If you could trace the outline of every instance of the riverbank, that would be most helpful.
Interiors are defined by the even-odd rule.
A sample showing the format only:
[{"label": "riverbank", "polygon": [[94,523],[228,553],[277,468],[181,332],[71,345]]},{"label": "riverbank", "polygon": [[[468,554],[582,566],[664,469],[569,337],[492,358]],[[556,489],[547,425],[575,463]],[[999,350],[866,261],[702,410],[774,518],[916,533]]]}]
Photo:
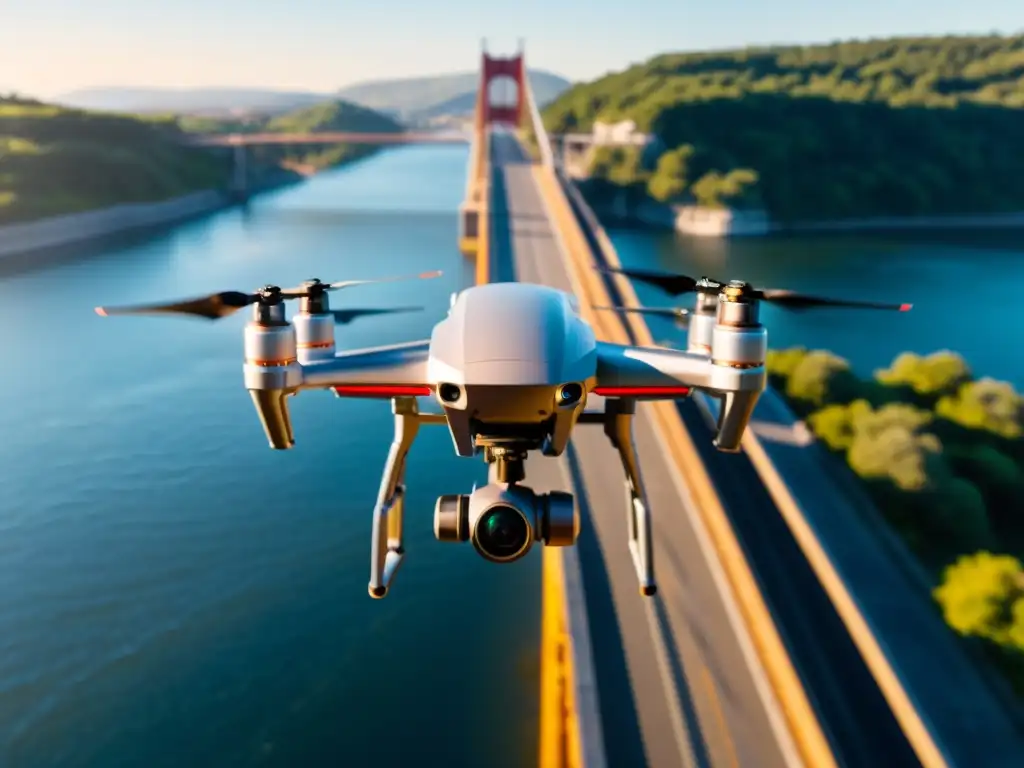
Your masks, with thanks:
[{"label": "riverbank", "polygon": [[[77,213],[66,214],[0,226],[0,261],[31,255],[43,250],[63,248],[130,232],[182,223],[187,220],[214,213],[237,204],[237,198],[226,191],[210,189],[158,202],[125,204]],[[279,172],[267,177],[249,194],[253,195],[302,182],[308,175],[292,169],[283,169]]]},{"label": "riverbank", "polygon": [[[883,232],[934,230],[1007,229],[1024,228],[1024,212],[993,214],[905,217],[879,217],[782,223],[773,220],[763,211],[740,211],[729,209],[715,209],[692,205],[669,205],[650,200],[629,204],[622,195],[611,202],[587,199],[591,206],[602,220],[616,226],[660,230],[673,230],[681,234],[698,237],[760,237],[779,234]],[[585,184],[580,189],[585,193]]]}]

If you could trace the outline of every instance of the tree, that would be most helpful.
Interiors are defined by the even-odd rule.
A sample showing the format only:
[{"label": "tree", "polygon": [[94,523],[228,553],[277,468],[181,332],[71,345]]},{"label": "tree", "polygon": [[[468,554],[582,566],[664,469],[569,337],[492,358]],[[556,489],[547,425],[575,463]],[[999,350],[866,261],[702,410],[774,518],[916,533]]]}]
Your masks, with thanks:
[{"label": "tree", "polygon": [[916,394],[925,398],[937,398],[957,391],[961,384],[971,380],[972,374],[964,359],[954,352],[943,350],[924,356],[909,352],[899,355],[889,368],[876,371],[875,378],[884,385],[894,387],[908,387]]},{"label": "tree", "polygon": [[859,381],[852,371],[849,364],[845,359],[823,350],[814,350],[803,355],[793,368],[786,383],[785,392],[787,397],[801,402],[804,406],[818,408],[828,404],[851,402],[856,397]]},{"label": "tree", "polygon": [[978,381],[963,383],[954,394],[942,397],[936,405],[936,413],[940,416],[970,429],[982,430],[1008,440],[1020,440],[1024,432],[1024,399],[1010,383],[985,378]]},{"label": "tree", "polygon": [[960,558],[945,571],[941,585],[934,590],[933,595],[941,607],[947,624],[961,635],[981,637],[1017,650],[1024,650],[1024,567],[1018,558],[1006,555],[997,555],[987,551],[981,551]]},{"label": "tree", "polygon": [[724,207],[722,199],[724,178],[718,171],[712,170],[701,177],[692,185],[691,190],[699,206],[707,208],[718,209]]},{"label": "tree", "polygon": [[931,422],[933,418],[931,414],[904,403],[886,404],[875,410],[867,400],[862,399],[846,404],[830,405],[808,416],[808,422],[815,434],[833,450],[849,450],[860,435],[874,439],[891,428],[896,428],[913,433]]},{"label": "tree", "polygon": [[798,346],[785,349],[769,349],[766,358],[766,365],[769,375],[785,379],[789,377],[803,358],[809,353],[805,347]]},{"label": "tree", "polygon": [[655,170],[647,184],[647,190],[651,197],[660,202],[664,203],[673,201],[681,197],[688,187],[688,163],[694,152],[693,145],[685,144],[676,149],[666,152],[658,159]]}]

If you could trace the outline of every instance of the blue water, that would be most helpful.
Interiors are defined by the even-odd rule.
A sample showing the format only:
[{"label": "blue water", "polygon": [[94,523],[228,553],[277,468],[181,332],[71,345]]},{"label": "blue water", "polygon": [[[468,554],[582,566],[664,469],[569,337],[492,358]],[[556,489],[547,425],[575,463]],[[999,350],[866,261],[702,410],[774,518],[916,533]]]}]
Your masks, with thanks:
[{"label": "blue water", "polygon": [[243,313],[215,323],[192,319],[97,317],[93,306],[198,295],[222,289],[249,290],[268,282],[289,285],[311,277],[331,280],[446,270],[440,280],[354,288],[335,295],[334,306],[424,305],[425,312],[367,319],[338,332],[340,349],[424,338],[447,309],[449,294],[469,283],[472,272],[456,248],[456,211],[463,193],[467,152],[458,146],[397,149],[257,200],[249,212],[229,211],[146,241],[0,280],[0,320],[6,371],[0,379],[0,737],[0,766],[148,766],[521,766],[535,759],[540,577],[537,556],[507,567],[487,564],[469,548],[434,541],[431,515],[438,494],[467,491],[485,475],[483,461],[455,458],[446,430],[426,427],[413,449],[408,474],[407,561],[386,601],[367,597],[370,516],[392,431],[389,406],[305,392],[291,402],[298,446],[288,453],[269,450],[241,378]]},{"label": "blue water", "polygon": [[[410,459],[406,563],[386,601],[367,597],[370,514],[392,430],[388,405],[338,400],[325,393],[304,393],[291,401],[298,445],[290,452],[269,451],[241,379],[243,313],[217,323],[173,318],[98,318],[92,307],[279,284],[446,270],[438,281],[354,288],[333,297],[334,306],[423,305],[424,312],[366,319],[339,332],[339,348],[422,339],[447,308],[449,294],[472,281],[472,268],[456,251],[456,211],[463,194],[467,152],[461,147],[400,148],[257,200],[248,212],[227,212],[130,245],[106,246],[70,262],[0,278],[0,323],[5,359],[0,388],[0,749],[3,768],[162,766],[522,766],[535,762],[540,578],[537,554],[509,567],[487,564],[468,547],[434,542],[430,517],[437,494],[465,491],[485,477],[482,461],[455,458],[444,429],[426,428]],[[1024,384],[1023,331],[1010,290],[1024,285],[1024,239],[1016,235],[819,238],[716,242],[637,232],[612,232],[624,262],[853,297],[916,303],[909,315],[832,310],[796,315],[765,308],[772,346],[831,347],[868,373],[903,350],[960,350],[979,372]],[[656,338],[680,340],[670,323],[652,320]],[[646,304],[666,303],[655,289],[637,287]]]},{"label": "blue water", "polygon": [[[919,233],[911,235],[815,236],[720,240],[686,238],[669,234],[618,230],[609,232],[624,264],[708,276],[721,280],[742,279],[761,287],[784,288],[833,297],[913,304],[913,311],[903,313],[842,309],[826,309],[795,313],[764,304],[761,317],[768,328],[770,347],[779,348],[800,345],[810,348],[829,349],[847,358],[866,377],[905,350],[923,354],[946,348],[964,355],[976,374],[1010,381],[1024,391],[1024,316],[1020,310],[1024,285],[1024,231],[1008,232]],[[649,321],[656,339],[677,343],[686,336],[665,319],[653,318]],[[671,300],[655,288],[637,284],[637,293],[642,303],[652,306],[671,304]],[[680,305],[693,307],[693,296],[680,298]]]}]

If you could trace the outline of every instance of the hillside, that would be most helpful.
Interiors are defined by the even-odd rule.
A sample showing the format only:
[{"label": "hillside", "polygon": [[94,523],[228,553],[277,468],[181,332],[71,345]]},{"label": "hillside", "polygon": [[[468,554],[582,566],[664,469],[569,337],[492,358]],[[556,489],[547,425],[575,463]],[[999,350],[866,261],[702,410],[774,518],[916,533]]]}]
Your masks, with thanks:
[{"label": "hillside", "polygon": [[[462,114],[472,111],[480,74],[474,71],[456,74],[385,80],[369,81],[352,85],[340,90],[337,96],[373,109],[396,113],[406,120],[414,120],[446,114]],[[571,87],[571,82],[557,75],[539,70],[528,70],[528,78],[539,104],[546,104]]]},{"label": "hillside", "polygon": [[713,207],[762,207],[781,221],[872,216],[1024,211],[1024,154],[1019,149],[1024,130],[1024,39],[1023,35],[898,39],[842,42],[828,45],[667,54],[567,91],[544,110],[545,125],[553,132],[588,129],[595,120],[635,119],[641,129],[657,133],[668,150],[659,158],[642,158],[628,151],[599,151],[588,195],[599,198],[624,187],[634,199],[648,196],[664,202],[694,202]]},{"label": "hillside", "polygon": [[276,114],[312,105],[330,98],[330,94],[237,88],[200,88],[194,89],[107,87],[100,87],[73,91],[59,96],[55,102],[68,107],[90,110],[137,113],[181,113],[215,115],[228,115],[233,112]]},{"label": "hillside", "polygon": [[[287,133],[342,131],[379,133],[396,133],[404,130],[404,126],[393,119],[376,111],[345,101],[336,99],[271,118],[259,127],[265,131]],[[305,172],[309,172],[366,157],[380,151],[380,147],[361,145],[335,145],[329,146],[301,148],[259,148],[264,156]]]},{"label": "hillside", "polygon": [[[230,159],[227,153],[183,146],[181,140],[186,132],[215,132],[256,131],[293,132],[341,130],[391,132],[404,130],[400,124],[371,110],[336,99],[274,117],[240,121],[191,116],[153,115],[145,117],[74,110],[22,99],[0,98],[0,224],[133,202],[157,202],[199,190],[223,187],[229,179]],[[305,173],[364,157],[378,150],[374,147],[342,145],[309,148],[263,147],[252,149],[252,170],[256,182],[286,177],[281,168]]]},{"label": "hillside", "polygon": [[132,202],[161,201],[199,190],[220,187],[228,177],[228,157],[182,146],[177,140],[181,130],[170,120],[142,120],[131,117],[71,110],[36,102],[0,98],[0,224]]}]

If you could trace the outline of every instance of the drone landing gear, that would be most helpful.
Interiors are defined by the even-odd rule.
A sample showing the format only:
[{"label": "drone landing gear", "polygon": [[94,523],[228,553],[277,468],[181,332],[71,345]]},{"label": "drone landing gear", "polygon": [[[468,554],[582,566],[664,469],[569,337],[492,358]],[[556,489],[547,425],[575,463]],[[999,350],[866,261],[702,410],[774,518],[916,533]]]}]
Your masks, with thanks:
[{"label": "drone landing gear", "polygon": [[394,435],[384,470],[373,517],[371,540],[371,570],[368,591],[372,598],[385,598],[392,581],[404,559],[403,531],[404,521],[404,480],[407,456],[422,423],[443,423],[443,417],[419,413],[415,397],[393,398],[392,409],[394,416]]},{"label": "drone landing gear", "polygon": [[654,577],[652,522],[638,457],[632,434],[632,426],[636,408],[636,400],[615,398],[605,400],[605,412],[596,419],[586,419],[588,423],[602,422],[605,433],[618,452],[625,474],[625,483],[629,540],[628,544],[642,596],[653,596],[657,590]]}]

